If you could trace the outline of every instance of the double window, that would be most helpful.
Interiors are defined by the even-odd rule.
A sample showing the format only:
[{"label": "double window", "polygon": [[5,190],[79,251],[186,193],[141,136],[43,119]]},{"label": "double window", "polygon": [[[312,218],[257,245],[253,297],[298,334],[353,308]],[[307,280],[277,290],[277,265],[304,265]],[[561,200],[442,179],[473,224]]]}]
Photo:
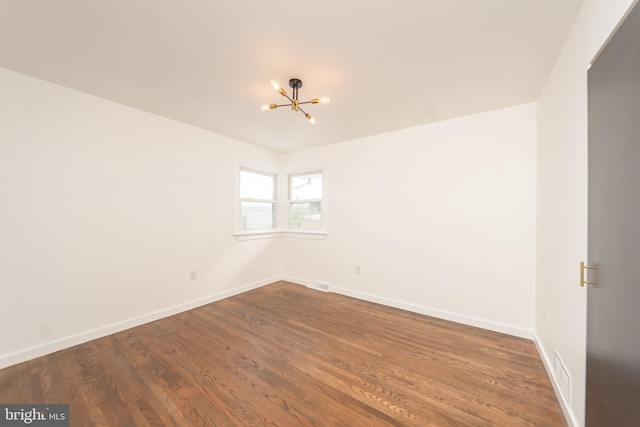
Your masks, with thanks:
[{"label": "double window", "polygon": [[[282,188],[288,194],[280,199],[287,199],[286,206],[280,206],[278,202],[278,195],[277,174],[251,169],[241,168],[239,184],[240,214],[240,230],[248,232],[259,230],[265,231],[278,229],[301,230],[318,230],[323,228],[323,171],[317,171],[289,174],[286,189]],[[285,220],[279,220],[277,213],[281,211]]]}]

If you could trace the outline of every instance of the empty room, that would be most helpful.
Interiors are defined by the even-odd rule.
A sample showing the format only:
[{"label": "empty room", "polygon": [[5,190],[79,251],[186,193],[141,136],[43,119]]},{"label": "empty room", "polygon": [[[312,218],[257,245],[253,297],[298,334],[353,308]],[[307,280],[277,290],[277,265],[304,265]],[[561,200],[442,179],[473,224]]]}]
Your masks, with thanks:
[{"label": "empty room", "polygon": [[640,298],[638,286],[617,290],[633,261],[616,264],[599,247],[623,260],[633,259],[640,234],[634,224],[637,195],[624,193],[639,156],[628,136],[636,134],[632,110],[640,85],[631,77],[640,29],[640,13],[633,0],[494,0],[309,2],[196,0],[191,2],[44,0],[0,0],[0,425],[91,426],[627,426],[640,416],[632,397],[640,392],[640,342],[629,329]]}]

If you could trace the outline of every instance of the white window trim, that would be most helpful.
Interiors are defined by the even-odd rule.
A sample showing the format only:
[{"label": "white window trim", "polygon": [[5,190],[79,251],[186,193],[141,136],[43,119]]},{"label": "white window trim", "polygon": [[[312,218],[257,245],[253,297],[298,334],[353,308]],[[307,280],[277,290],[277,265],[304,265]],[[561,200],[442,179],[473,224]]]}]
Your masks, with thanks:
[{"label": "white window trim", "polygon": [[322,240],[326,238],[328,234],[328,232],[324,230],[298,229],[292,230],[285,230],[281,232],[281,237],[300,238]]},{"label": "white window trim", "polygon": [[[247,164],[240,164],[235,168],[234,191],[235,196],[233,236],[240,241],[276,238],[280,237],[297,238],[316,240],[323,240],[328,236],[326,216],[327,209],[326,184],[326,173],[323,167],[319,167],[301,170],[295,170],[279,171],[259,166]],[[276,192],[275,196],[276,212],[276,228],[247,230],[241,229],[240,170],[244,170],[276,176]],[[288,189],[288,176],[314,172],[322,172],[323,178],[322,220],[320,229],[293,229],[288,227],[289,200]]]},{"label": "white window trim", "polygon": [[282,232],[277,230],[272,231],[264,230],[244,230],[240,231],[235,231],[233,234],[237,240],[248,240],[263,239],[279,237],[281,236]]},{"label": "white window trim", "polygon": [[[282,207],[284,211],[281,216],[284,222],[283,227],[283,231],[287,233],[289,237],[316,238],[315,236],[325,236],[321,238],[328,236],[327,219],[328,206],[327,199],[327,185],[326,172],[323,167],[316,167],[314,168],[308,168],[297,170],[289,170],[285,171],[285,177],[282,179],[286,196],[283,200],[285,200]],[[322,190],[321,209],[321,217],[320,228],[293,228],[289,226],[290,207],[292,202],[297,202],[290,199],[289,189],[290,177],[297,175],[312,174],[315,173],[322,173]]]},{"label": "white window trim", "polygon": [[243,231],[234,232],[233,234],[237,240],[241,241],[248,240],[265,239],[281,237],[296,238],[318,240],[322,240],[326,238],[328,234],[326,231],[310,230],[306,231],[296,230],[283,230],[270,232],[262,230],[262,231],[243,230]]},{"label": "white window trim", "polygon": [[[237,237],[254,235],[258,238],[264,238],[265,235],[276,233],[279,231],[279,201],[281,194],[280,188],[281,174],[277,171],[271,170],[267,168],[251,165],[241,164],[235,168],[234,179],[234,204],[233,235]],[[244,201],[249,201],[266,202],[263,200],[244,199],[240,197],[240,187],[241,183],[240,177],[241,171],[246,171],[267,176],[272,176],[275,178],[274,199],[267,201],[275,204],[275,216],[274,227],[259,229],[242,229],[241,218],[242,213],[241,204]]]}]

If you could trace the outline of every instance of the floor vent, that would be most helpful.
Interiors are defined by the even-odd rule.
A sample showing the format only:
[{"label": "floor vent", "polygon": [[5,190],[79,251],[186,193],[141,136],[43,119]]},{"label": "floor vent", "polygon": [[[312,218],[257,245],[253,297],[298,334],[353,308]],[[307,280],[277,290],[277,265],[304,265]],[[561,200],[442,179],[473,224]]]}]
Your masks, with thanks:
[{"label": "floor vent", "polygon": [[565,366],[557,352],[555,352],[555,367],[554,371],[556,380],[558,384],[560,391],[566,402],[570,402],[571,388],[571,378]]},{"label": "floor vent", "polygon": [[325,283],[312,281],[308,281],[306,284],[306,287],[312,289],[321,291],[325,292],[329,292],[330,290],[329,285]]}]

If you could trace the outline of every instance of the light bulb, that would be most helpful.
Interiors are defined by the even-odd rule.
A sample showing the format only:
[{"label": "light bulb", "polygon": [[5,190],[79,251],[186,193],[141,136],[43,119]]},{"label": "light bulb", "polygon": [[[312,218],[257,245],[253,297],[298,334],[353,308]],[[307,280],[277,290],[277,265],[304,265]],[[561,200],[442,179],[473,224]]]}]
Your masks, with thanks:
[{"label": "light bulb", "polygon": [[314,117],[313,117],[308,113],[305,114],[305,115],[308,120],[313,124],[317,123],[316,122]]},{"label": "light bulb", "polygon": [[261,110],[268,110],[270,109],[270,105],[268,104],[264,104],[260,106]]},{"label": "light bulb", "polygon": [[330,101],[330,98],[328,97],[324,97],[322,98],[314,98],[309,101],[313,104],[324,103],[326,103]]},{"label": "light bulb", "polygon": [[275,80],[271,80],[270,83],[274,89],[278,92],[283,96],[287,97],[287,95],[286,90],[279,86],[279,85]]}]

